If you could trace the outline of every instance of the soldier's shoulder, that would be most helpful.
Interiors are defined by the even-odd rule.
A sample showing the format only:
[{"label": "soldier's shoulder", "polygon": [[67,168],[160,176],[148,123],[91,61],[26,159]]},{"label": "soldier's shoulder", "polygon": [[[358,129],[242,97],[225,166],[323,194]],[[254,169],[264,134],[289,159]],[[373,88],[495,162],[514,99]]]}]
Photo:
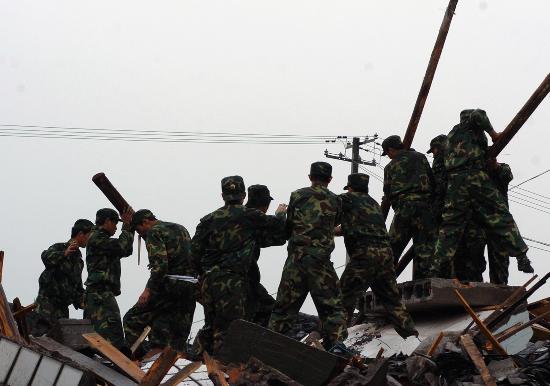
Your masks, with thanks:
[{"label": "soldier's shoulder", "polygon": [[66,242],[59,242],[51,245],[47,250],[48,251],[63,251],[68,247],[68,243]]}]

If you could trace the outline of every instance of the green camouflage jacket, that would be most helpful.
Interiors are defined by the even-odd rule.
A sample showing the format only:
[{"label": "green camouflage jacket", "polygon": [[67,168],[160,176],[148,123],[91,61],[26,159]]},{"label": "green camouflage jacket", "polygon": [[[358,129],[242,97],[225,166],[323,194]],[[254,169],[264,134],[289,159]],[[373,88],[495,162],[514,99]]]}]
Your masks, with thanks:
[{"label": "green camouflage jacket", "polygon": [[341,223],[342,205],[340,197],[333,193],[326,187],[316,185],[316,186],[303,188],[293,192],[290,197],[287,213],[286,227],[289,238],[288,249],[290,257],[299,258],[303,255],[307,255],[322,258],[330,258],[330,255],[334,248],[334,227]]},{"label": "green camouflage jacket", "polygon": [[445,168],[444,159],[444,154],[442,154],[437,156],[433,158],[432,168],[434,179],[434,198],[435,210],[439,217],[442,213],[447,187],[447,176]]},{"label": "green camouflage jacket", "polygon": [[133,251],[133,245],[134,233],[129,231],[129,226],[123,225],[119,238],[111,238],[107,232],[101,228],[95,228],[89,238],[86,250],[86,260],[88,275],[85,285],[90,289],[98,291],[112,291],[116,296],[120,294],[120,284],[121,266],[120,259],[131,255]]},{"label": "green camouflage jacket", "polygon": [[465,114],[461,114],[461,122],[457,125],[455,125],[448,135],[448,148],[445,157],[445,165],[447,172],[451,173],[465,170],[476,169],[480,170],[485,168],[485,162],[488,146],[488,141],[484,132],[492,128],[484,110],[470,110]]},{"label": "green camouflage jacket", "polygon": [[214,211],[201,219],[191,243],[191,253],[194,264],[199,272],[207,272],[215,267],[233,272],[247,274],[254,257],[254,253],[261,235],[271,232],[278,233],[283,232],[285,223],[283,218],[275,216],[269,216],[256,209],[248,208],[239,204],[229,204]]},{"label": "green camouflage jacket", "polygon": [[340,195],[342,202],[343,213],[341,223],[344,240],[348,254],[352,255],[354,250],[374,244],[380,246],[389,246],[389,238],[385,223],[380,206],[368,193],[358,192],[349,192]]},{"label": "green camouflage jacket", "polygon": [[508,194],[509,184],[513,179],[513,175],[511,169],[509,165],[504,163],[498,163],[496,169],[488,171],[489,176],[495,184],[497,188],[501,193],[505,199],[506,203],[508,203]]},{"label": "green camouflage jacket", "polygon": [[41,274],[39,278],[39,294],[49,299],[49,301],[65,306],[72,304],[79,307],[83,299],[84,288],[82,282],[82,273],[84,264],[80,250],[78,249],[68,256],[64,256],[64,252],[68,247],[70,243],[66,242],[64,243],[56,243],[51,246],[41,254],[41,258],[45,266],[45,270]]},{"label": "green camouflage jacket", "polygon": [[395,208],[399,200],[428,199],[433,192],[434,180],[431,168],[425,156],[422,154],[413,150],[404,150],[387,164],[384,170],[384,195]]},{"label": "green camouflage jacket", "polygon": [[[275,230],[267,230],[260,234],[253,254],[253,258],[252,263],[250,269],[249,275],[252,281],[259,282],[261,277],[259,267],[257,263],[259,259],[261,252],[261,248],[265,248],[273,246],[280,246],[285,244],[287,239],[286,232],[285,228],[280,228]],[[282,221],[286,221],[286,213],[277,215]]]},{"label": "green camouflage jacket", "polygon": [[190,258],[190,249],[191,239],[188,232],[184,226],[169,222],[164,222],[159,220],[147,233],[145,240],[148,253],[149,263],[150,277],[147,283],[147,288],[156,291],[161,291],[165,286],[166,279],[163,277],[168,274],[179,275],[196,276]]}]

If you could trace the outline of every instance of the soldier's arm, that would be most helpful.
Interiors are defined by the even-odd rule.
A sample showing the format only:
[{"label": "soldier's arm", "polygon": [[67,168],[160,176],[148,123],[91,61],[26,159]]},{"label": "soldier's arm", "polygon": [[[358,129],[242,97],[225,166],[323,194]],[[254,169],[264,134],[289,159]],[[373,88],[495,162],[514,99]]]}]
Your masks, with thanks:
[{"label": "soldier's arm", "polygon": [[202,272],[201,264],[201,260],[204,254],[204,240],[206,236],[207,232],[205,225],[202,221],[196,226],[196,231],[191,241],[191,253],[190,251],[191,258],[191,262],[195,271],[201,274]]},{"label": "soldier's arm", "polygon": [[266,216],[269,217],[274,217],[275,219],[272,227],[264,230],[261,233],[260,239],[258,241],[260,247],[264,248],[272,246],[277,246],[284,245],[287,239],[286,228],[286,213],[280,213],[274,216]]},{"label": "soldier's arm", "polygon": [[51,245],[48,249],[43,251],[41,255],[41,258],[46,268],[53,268],[59,266],[61,262],[65,259],[65,250],[61,248],[56,247],[56,245]]},{"label": "soldier's arm", "polygon": [[134,233],[130,231],[129,225],[124,224],[119,238],[110,238],[106,240],[101,245],[105,252],[107,254],[111,256],[126,257],[130,256],[133,251],[133,247]]},{"label": "soldier's arm", "polygon": [[391,186],[391,181],[390,174],[389,170],[390,164],[389,164],[384,167],[384,176],[383,191],[384,195],[381,201],[385,201],[390,202]]},{"label": "soldier's arm", "polygon": [[431,189],[432,194],[435,193],[436,183],[432,168],[431,167],[426,157],[424,155],[423,159],[423,163],[424,167],[427,172],[429,182],[430,186],[430,191]]},{"label": "soldier's arm", "polygon": [[165,244],[159,232],[151,231],[147,236],[147,248],[149,256],[149,262],[148,267],[150,271],[150,277],[147,283],[146,287],[152,290],[157,291],[161,288],[164,277],[168,272],[168,256]]},{"label": "soldier's arm", "polygon": [[286,215],[285,230],[285,235],[287,239],[289,238],[292,232],[294,216],[295,208],[295,197],[294,192],[290,197]]}]

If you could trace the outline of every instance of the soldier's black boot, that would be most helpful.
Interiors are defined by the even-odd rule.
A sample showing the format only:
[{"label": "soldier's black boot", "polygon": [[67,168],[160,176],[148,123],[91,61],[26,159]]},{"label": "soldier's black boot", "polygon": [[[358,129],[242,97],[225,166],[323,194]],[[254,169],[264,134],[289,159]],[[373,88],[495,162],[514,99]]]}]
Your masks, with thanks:
[{"label": "soldier's black boot", "polygon": [[518,270],[523,272],[526,273],[534,273],[534,269],[531,265],[530,261],[526,254],[521,254],[523,255],[517,256],[517,264]]}]

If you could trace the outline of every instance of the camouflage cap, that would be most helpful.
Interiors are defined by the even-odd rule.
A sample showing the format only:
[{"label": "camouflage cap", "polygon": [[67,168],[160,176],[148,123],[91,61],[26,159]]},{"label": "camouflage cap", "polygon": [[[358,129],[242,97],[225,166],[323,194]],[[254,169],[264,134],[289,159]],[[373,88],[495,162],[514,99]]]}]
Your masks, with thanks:
[{"label": "camouflage cap", "polygon": [[348,190],[350,187],[354,190],[362,192],[368,192],[369,177],[367,174],[361,173],[353,173],[348,176],[348,180],[347,184],[344,188],[344,190]]},{"label": "camouflage cap", "polygon": [[274,199],[270,196],[270,192],[267,186],[259,184],[255,184],[248,187],[248,202],[261,203],[272,200]]},{"label": "camouflage cap", "polygon": [[132,229],[135,229],[137,225],[141,224],[145,219],[149,219],[154,220],[156,219],[155,215],[148,209],[140,209],[133,214],[132,219],[130,225]]},{"label": "camouflage cap", "polygon": [[94,224],[93,222],[87,219],[77,219],[72,228],[72,233],[76,234],[80,232],[88,233],[93,228]]},{"label": "camouflage cap", "polygon": [[391,135],[384,139],[382,143],[382,150],[383,148],[382,156],[388,155],[387,154],[387,150],[390,148],[399,149],[403,148],[403,144],[401,139],[400,136],[396,135]]},{"label": "camouflage cap", "polygon": [[329,163],[320,161],[319,162],[315,162],[311,164],[310,171],[310,175],[317,176],[328,177],[332,177],[332,167]]},{"label": "camouflage cap", "polygon": [[113,209],[109,208],[103,208],[99,210],[98,210],[96,214],[96,224],[102,223],[107,219],[118,221],[122,221],[119,217],[119,216],[118,212]]},{"label": "camouflage cap", "polygon": [[236,175],[234,176],[224,177],[221,181],[222,195],[225,201],[232,200],[236,200],[241,199],[246,190],[245,189],[244,179],[240,176]]},{"label": "camouflage cap", "polygon": [[427,153],[432,153],[433,151],[431,150],[435,147],[446,147],[447,139],[448,141],[447,135],[442,134],[433,138],[430,142],[430,149],[428,149]]},{"label": "camouflage cap", "polygon": [[485,111],[481,109],[467,109],[460,112],[460,124],[466,124],[473,125],[483,130],[488,132],[493,130],[492,124],[491,124],[489,119]]}]

